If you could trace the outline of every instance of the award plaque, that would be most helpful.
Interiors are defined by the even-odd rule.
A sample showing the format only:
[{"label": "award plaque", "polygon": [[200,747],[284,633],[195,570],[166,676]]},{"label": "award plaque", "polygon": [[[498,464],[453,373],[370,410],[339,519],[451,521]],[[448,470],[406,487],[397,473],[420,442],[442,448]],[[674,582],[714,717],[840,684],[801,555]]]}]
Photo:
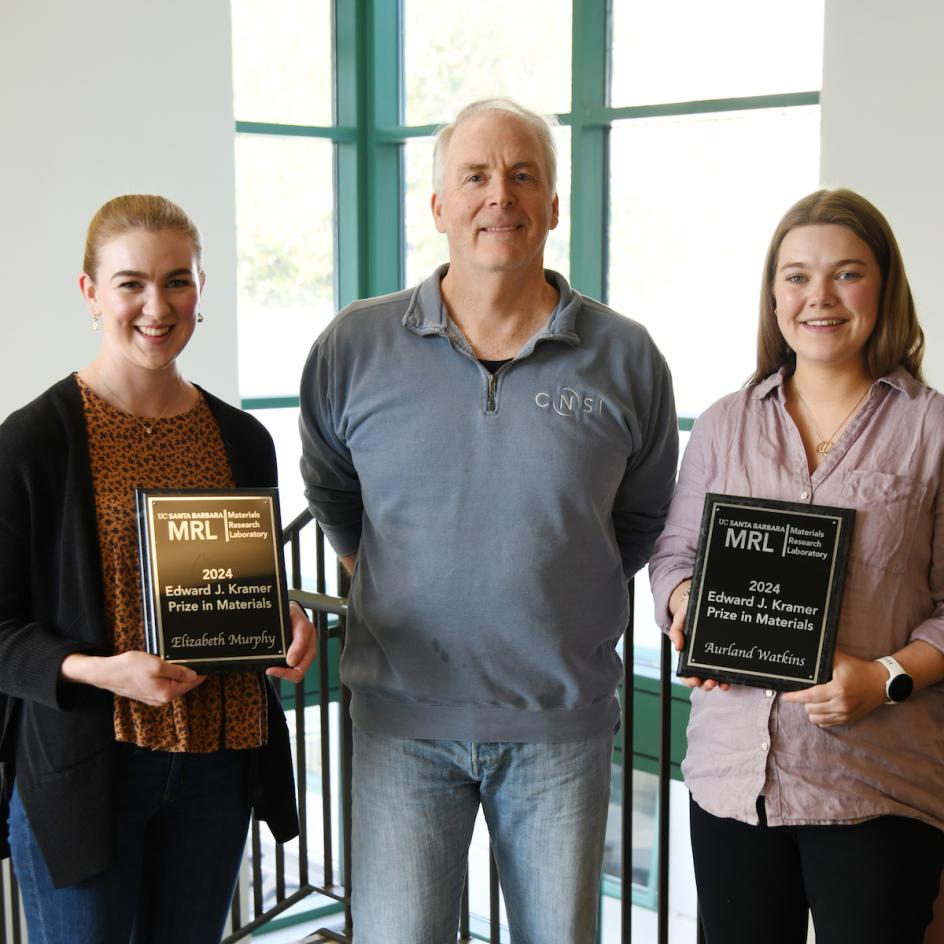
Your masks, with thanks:
[{"label": "award plaque", "polygon": [[841,596],[855,515],[855,510],[709,493],[706,497],[685,626],[686,644],[679,661],[678,674],[780,690],[801,689],[830,680]]},{"label": "award plaque", "polygon": [[290,623],[281,540],[281,528],[277,489],[211,489],[205,490],[137,489],[135,493],[142,581],[146,650],[170,662],[186,665],[202,673],[253,670],[286,664],[285,657],[290,641]]}]

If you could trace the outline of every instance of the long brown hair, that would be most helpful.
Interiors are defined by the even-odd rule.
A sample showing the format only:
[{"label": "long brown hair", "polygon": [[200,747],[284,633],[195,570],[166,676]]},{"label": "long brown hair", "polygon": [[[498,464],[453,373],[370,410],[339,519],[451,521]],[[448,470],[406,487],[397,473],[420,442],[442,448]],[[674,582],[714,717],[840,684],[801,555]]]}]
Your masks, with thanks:
[{"label": "long brown hair", "polygon": [[889,224],[880,211],[865,198],[850,189],[821,189],[801,199],[790,208],[778,224],[770,241],[764,266],[760,302],[756,369],[748,383],[757,383],[793,360],[793,354],[788,348],[777,323],[773,286],[780,247],[787,233],[798,226],[828,224],[840,225],[850,230],[870,248],[880,268],[882,289],[876,325],[865,346],[866,366],[871,378],[881,377],[901,365],[919,381],[924,382],[921,367],[924,350],[924,334],[918,322],[912,295],[897,242]]}]

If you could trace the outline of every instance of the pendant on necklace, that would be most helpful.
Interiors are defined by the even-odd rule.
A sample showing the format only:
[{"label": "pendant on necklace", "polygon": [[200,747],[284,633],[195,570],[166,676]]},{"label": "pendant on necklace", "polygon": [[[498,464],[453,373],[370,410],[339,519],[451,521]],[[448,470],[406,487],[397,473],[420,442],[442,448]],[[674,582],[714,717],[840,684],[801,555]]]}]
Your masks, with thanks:
[{"label": "pendant on necklace", "polygon": [[816,445],[815,450],[817,453],[824,456],[828,454],[834,445],[831,440],[822,440]]}]

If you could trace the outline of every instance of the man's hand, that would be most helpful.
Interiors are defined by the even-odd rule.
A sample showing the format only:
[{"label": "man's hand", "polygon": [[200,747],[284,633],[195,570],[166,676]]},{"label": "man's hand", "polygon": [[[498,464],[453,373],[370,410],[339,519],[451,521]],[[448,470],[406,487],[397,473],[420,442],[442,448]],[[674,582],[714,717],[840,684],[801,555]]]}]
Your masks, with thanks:
[{"label": "man's hand", "polygon": [[294,601],[290,601],[292,632],[292,642],[286,654],[287,667],[269,667],[265,674],[297,684],[302,681],[307,670],[317,656],[317,632],[300,605]]},{"label": "man's hand", "polygon": [[164,706],[202,683],[206,677],[186,667],[166,662],[158,657],[141,651],[130,651],[111,656],[103,657],[74,653],[65,658],[60,668],[60,675],[64,680],[90,685],[153,706]]}]

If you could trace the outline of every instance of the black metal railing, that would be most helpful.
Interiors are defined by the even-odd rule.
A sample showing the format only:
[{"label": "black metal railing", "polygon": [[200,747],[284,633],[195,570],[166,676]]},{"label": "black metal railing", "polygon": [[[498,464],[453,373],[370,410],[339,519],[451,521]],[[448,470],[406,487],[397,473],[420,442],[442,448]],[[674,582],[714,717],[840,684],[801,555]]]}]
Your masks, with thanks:
[{"label": "black metal railing", "polygon": [[17,883],[9,860],[3,862],[0,872],[0,944],[19,944],[26,941],[26,930],[21,908]]},{"label": "black metal railing", "polygon": [[[337,779],[342,792],[341,813],[343,853],[340,857],[342,876],[340,886],[334,884],[331,870],[333,843],[330,814],[332,781],[327,717],[329,689],[328,639],[337,638],[343,646],[344,598],[325,595],[325,544],[320,529],[305,511],[286,528],[286,543],[291,543],[291,569],[292,595],[314,615],[319,632],[319,708],[321,713],[322,791],[324,832],[323,841],[324,882],[320,884],[307,884],[303,895],[300,877],[298,892],[285,898],[285,908],[311,893],[319,893],[343,903],[344,923],[343,929],[320,929],[312,938],[351,944],[352,926],[350,907],[350,745],[349,694],[341,687],[342,768]],[[660,655],[657,850],[657,901],[658,921],[657,944],[669,944],[669,894],[670,834],[669,808],[672,693],[671,645],[663,636]],[[622,728],[624,773],[622,798],[621,942],[632,944],[632,882],[631,853],[633,846],[632,784],[633,736],[633,674],[634,586],[630,587],[631,609],[624,641],[623,717]],[[305,593],[297,589],[301,584],[300,535],[309,523],[315,528],[316,593]],[[501,944],[499,876],[493,854],[489,854],[489,944]],[[461,901],[458,944],[466,944],[483,939],[472,934],[469,901],[469,879],[467,874]],[[296,736],[296,763],[299,774],[300,811],[303,806],[303,736]],[[259,927],[285,910],[277,904],[247,926]],[[296,692],[296,721],[303,718],[303,693]],[[697,944],[705,942],[699,919],[696,932]],[[342,618],[335,626],[328,623],[330,613]],[[243,933],[235,932],[225,943],[239,939]]]},{"label": "black metal railing", "polygon": [[[315,895],[336,903],[341,928],[322,928],[304,940],[352,943],[352,921],[350,908],[351,844],[351,729],[348,692],[343,686],[332,686],[332,674],[344,643],[347,580],[339,569],[337,596],[327,595],[324,535],[306,510],[284,529],[284,542],[288,547],[290,596],[308,611],[318,630],[317,705],[320,734],[320,777],[322,836],[309,836],[307,718],[311,685],[295,686],[288,708],[293,709],[295,768],[301,834],[292,844],[298,854],[289,856],[284,845],[265,842],[258,821],[253,820],[248,848],[248,867],[232,904],[231,931],[222,944],[245,939],[306,898]],[[669,944],[669,805],[671,710],[671,648],[663,637],[660,664],[660,724],[658,776],[657,859],[658,944]],[[633,735],[633,639],[634,611],[632,607],[624,641],[623,758],[622,799],[621,942],[632,943],[632,880],[633,816],[632,803]],[[0,944],[24,944],[27,940],[13,871],[5,861],[0,878]],[[500,887],[494,857],[489,855],[489,944],[501,944]],[[462,898],[458,941],[464,944],[483,939],[470,930],[469,881],[467,876]],[[315,591],[303,591],[303,538],[311,540]],[[332,768],[331,700],[339,702],[338,769]],[[310,862],[313,843],[320,843],[320,861]],[[696,941],[703,944],[704,937],[699,920]],[[337,793],[339,814],[335,826],[334,799]]]},{"label": "black metal railing", "polygon": [[[314,535],[314,592],[303,590],[302,534],[313,521],[306,510],[284,528],[283,543],[288,546],[290,597],[307,610],[318,632],[318,656],[316,661],[321,775],[322,825],[319,872],[312,872],[308,815],[308,772],[306,708],[309,694],[307,685],[296,685],[292,697],[294,725],[294,756],[300,830],[294,874],[289,875],[284,845],[274,844],[274,876],[269,869],[258,822],[253,818],[249,848],[248,888],[251,892],[253,919],[244,922],[241,903],[247,896],[245,886],[237,890],[232,907],[232,931],[223,944],[233,944],[267,924],[309,896],[318,895],[338,903],[344,914],[344,929],[351,929],[350,898],[351,730],[348,691],[340,689],[339,769],[335,775],[331,762],[332,740],[330,719],[331,687],[331,641],[338,640],[338,653],[343,646],[346,606],[344,597],[327,595],[324,536],[316,524],[306,533]],[[350,944],[349,932],[319,929],[320,939]],[[333,799],[336,788],[341,796],[338,832],[334,829]],[[338,572],[339,590],[346,591],[345,576]]]}]

